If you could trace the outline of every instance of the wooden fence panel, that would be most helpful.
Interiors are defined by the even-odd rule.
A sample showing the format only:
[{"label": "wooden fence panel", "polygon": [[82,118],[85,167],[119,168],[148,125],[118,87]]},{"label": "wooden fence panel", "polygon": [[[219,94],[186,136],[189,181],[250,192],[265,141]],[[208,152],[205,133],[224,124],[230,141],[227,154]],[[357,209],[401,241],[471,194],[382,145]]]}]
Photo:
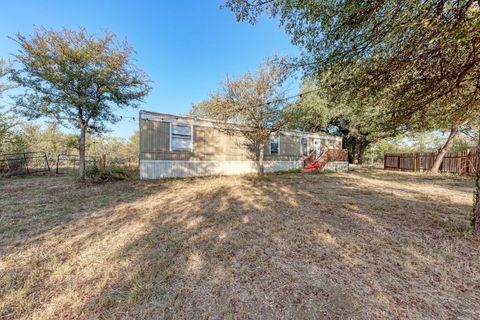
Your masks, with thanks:
[{"label": "wooden fence panel", "polygon": [[471,152],[466,160],[467,162],[467,173],[472,174],[473,174],[477,171],[475,170],[480,170],[480,153],[476,152],[476,153]]},{"label": "wooden fence panel", "polygon": [[[400,153],[396,154],[385,154],[384,159],[384,170],[390,170],[415,171],[426,171],[431,169],[435,159],[436,153]],[[480,170],[480,153],[467,150],[468,151],[454,152],[447,153],[444,158],[440,167],[440,171],[446,173],[469,174],[474,174],[476,170]]]}]

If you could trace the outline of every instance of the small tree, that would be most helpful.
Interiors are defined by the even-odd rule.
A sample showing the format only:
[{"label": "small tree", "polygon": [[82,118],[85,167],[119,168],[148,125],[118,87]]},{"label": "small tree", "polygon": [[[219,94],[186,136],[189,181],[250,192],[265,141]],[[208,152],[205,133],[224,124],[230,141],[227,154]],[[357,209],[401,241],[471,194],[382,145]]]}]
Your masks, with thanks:
[{"label": "small tree", "polygon": [[256,73],[247,73],[234,81],[227,78],[220,92],[211,95],[210,99],[193,106],[191,115],[203,116],[229,123],[235,123],[231,126],[227,126],[225,130],[232,132],[238,132],[238,125],[244,128],[239,132],[247,140],[247,146],[253,153],[258,166],[258,174],[263,177],[264,171],[264,148],[272,135],[285,127],[286,121],[283,112],[286,104],[282,87],[285,76],[285,70],[282,66],[282,62],[274,58],[270,58],[259,67]]},{"label": "small tree", "polygon": [[[3,145],[9,131],[10,127],[8,123],[8,120],[4,112],[2,112],[3,107],[0,103],[0,144],[1,142],[0,148],[0,152],[4,149]],[[0,79],[2,79],[6,74],[6,67],[4,61],[0,57]],[[6,92],[7,86],[1,82],[0,83],[0,98],[5,90]]]},{"label": "small tree", "polygon": [[[7,66],[5,62],[1,57],[0,60],[0,79],[1,79],[7,75]],[[0,82],[0,95],[9,88],[7,84],[2,82]]]},{"label": "small tree", "polygon": [[15,109],[31,119],[45,116],[54,118],[59,123],[71,126],[80,130],[79,145],[80,162],[79,167],[80,181],[85,179],[85,148],[87,131],[99,133],[106,131],[106,123],[114,123],[120,119],[112,113],[115,107],[135,107],[150,92],[149,81],[145,73],[132,63],[133,49],[126,41],[118,42],[114,34],[106,33],[100,39],[82,29],[75,31],[64,29],[57,31],[42,29],[36,29],[32,37],[28,38],[20,33],[11,38],[20,45],[20,50],[14,56],[20,64],[20,68],[11,71],[11,77],[13,81],[26,88],[25,92],[17,97]]},{"label": "small tree", "polygon": [[[9,108],[5,108],[2,102],[0,102],[0,153],[16,152],[19,148],[23,146],[21,137],[18,133],[16,129],[18,124],[18,120],[12,115]],[[9,66],[4,60],[0,58],[0,99],[2,96],[3,92],[8,91],[7,90],[12,88],[11,84],[4,80],[8,72]]]}]

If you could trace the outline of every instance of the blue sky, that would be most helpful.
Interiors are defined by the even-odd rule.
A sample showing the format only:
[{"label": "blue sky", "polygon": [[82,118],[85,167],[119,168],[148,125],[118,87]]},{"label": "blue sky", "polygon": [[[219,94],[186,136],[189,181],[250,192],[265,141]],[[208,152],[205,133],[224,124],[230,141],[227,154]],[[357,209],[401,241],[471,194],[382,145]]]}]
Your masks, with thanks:
[{"label": "blue sky", "polygon": [[[226,74],[235,76],[256,68],[260,62],[273,53],[281,55],[296,56],[300,53],[297,48],[291,45],[289,38],[279,26],[277,21],[264,17],[255,25],[237,22],[233,13],[220,7],[223,2],[214,0],[194,1],[45,1],[6,1],[2,3],[2,17],[0,21],[0,56],[8,59],[8,54],[17,51],[16,43],[6,37],[16,33],[30,34],[35,26],[57,29],[62,27],[73,28],[85,27],[89,32],[100,34],[105,30],[116,33],[120,39],[126,38],[137,51],[137,63],[150,77],[153,81],[151,94],[147,97],[141,109],[173,113],[186,113],[192,104],[206,98],[210,92],[216,90]],[[113,131],[111,135],[127,137],[139,126],[132,121],[124,121],[111,127]],[[136,116],[139,110],[121,110],[116,113],[128,116]],[[293,91],[298,90],[296,80],[292,80],[288,87]]]}]

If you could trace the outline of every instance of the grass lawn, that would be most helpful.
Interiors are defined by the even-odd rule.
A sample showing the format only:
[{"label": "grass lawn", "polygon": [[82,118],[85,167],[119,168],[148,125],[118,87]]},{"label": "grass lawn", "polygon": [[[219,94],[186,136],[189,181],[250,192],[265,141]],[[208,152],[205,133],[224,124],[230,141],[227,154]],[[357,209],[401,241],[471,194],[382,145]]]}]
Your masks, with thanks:
[{"label": "grass lawn", "polygon": [[56,319],[60,318],[213,319],[237,318],[242,319],[397,319],[401,318],[462,319],[480,319],[480,240],[465,232],[472,199],[471,181],[463,177],[425,175],[361,169],[350,173],[268,175],[264,182],[252,177],[217,177],[149,182],[127,181],[88,186],[77,186],[70,177],[37,177],[0,180],[0,319],[29,318]]}]

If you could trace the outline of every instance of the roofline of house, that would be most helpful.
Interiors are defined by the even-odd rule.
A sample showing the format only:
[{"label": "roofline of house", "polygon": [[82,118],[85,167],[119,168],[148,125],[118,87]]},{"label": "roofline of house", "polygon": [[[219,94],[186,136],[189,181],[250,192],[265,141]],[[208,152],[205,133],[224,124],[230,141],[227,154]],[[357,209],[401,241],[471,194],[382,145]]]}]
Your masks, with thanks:
[{"label": "roofline of house", "polygon": [[[199,124],[203,122],[204,126],[212,126],[213,124],[222,125],[231,125],[238,126],[238,124],[231,122],[226,122],[215,120],[190,116],[180,115],[165,113],[156,112],[144,110],[140,110],[139,114],[140,114],[139,118],[142,120],[163,121],[170,122],[174,121],[178,121],[179,119],[186,120],[191,123]],[[342,137],[328,134],[324,133],[308,132],[297,130],[280,130],[281,134],[301,137],[322,138],[333,140],[342,140]],[[150,114],[150,117],[145,117],[146,114]],[[210,125],[204,125],[209,123]]]}]

